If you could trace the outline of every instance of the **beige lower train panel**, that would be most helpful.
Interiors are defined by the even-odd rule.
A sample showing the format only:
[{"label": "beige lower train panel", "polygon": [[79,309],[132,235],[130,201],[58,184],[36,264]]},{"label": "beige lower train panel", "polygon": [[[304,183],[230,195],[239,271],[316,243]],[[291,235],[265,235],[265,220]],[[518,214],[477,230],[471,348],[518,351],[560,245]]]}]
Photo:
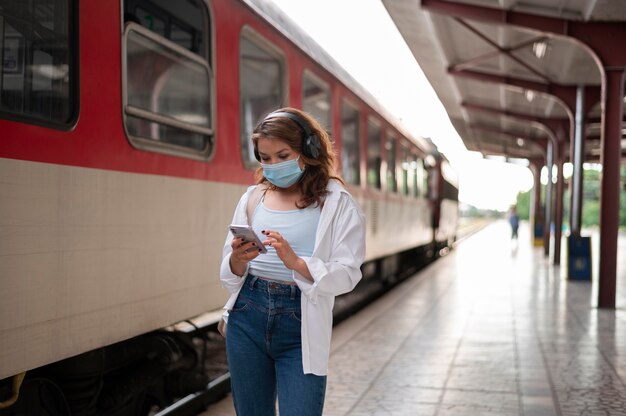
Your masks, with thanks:
[{"label": "beige lower train panel", "polygon": [[358,200],[367,218],[367,259],[379,258],[411,248],[428,244],[432,239],[432,232],[430,228],[431,212],[427,201],[412,198],[392,199],[377,198],[369,200]]},{"label": "beige lower train panel", "polygon": [[[222,247],[233,210],[246,186],[186,179],[21,161],[0,158],[0,280],[0,379],[106,345],[130,338],[221,307],[228,295],[219,283],[218,270]],[[429,241],[429,212],[424,201],[394,202],[360,200],[367,217],[374,216],[375,223],[368,221],[367,258],[372,259]]]},{"label": "beige lower train panel", "polygon": [[437,231],[436,240],[440,242],[445,242],[452,243],[456,236],[456,232],[458,225],[459,216],[458,209],[458,202],[452,200],[444,199],[441,204],[441,213],[439,227]]},{"label": "beige lower train panel", "polygon": [[0,378],[128,338],[219,307],[223,304],[227,294],[218,283],[218,263],[232,210],[245,187],[193,180],[0,159],[0,226],[3,230],[0,245]]}]

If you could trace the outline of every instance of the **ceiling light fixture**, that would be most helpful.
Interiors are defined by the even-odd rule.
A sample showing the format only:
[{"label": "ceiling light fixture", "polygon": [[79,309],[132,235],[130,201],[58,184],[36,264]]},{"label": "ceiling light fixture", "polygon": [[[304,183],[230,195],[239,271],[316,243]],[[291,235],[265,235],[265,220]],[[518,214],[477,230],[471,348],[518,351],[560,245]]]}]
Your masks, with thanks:
[{"label": "ceiling light fixture", "polygon": [[525,96],[527,100],[527,101],[532,102],[534,99],[535,95],[534,91],[530,90],[526,90],[525,92]]},{"label": "ceiling light fixture", "polygon": [[533,43],[533,52],[538,59],[542,59],[545,55],[547,51],[548,47],[548,46],[547,42],[543,41],[539,41],[541,42],[537,42]]}]

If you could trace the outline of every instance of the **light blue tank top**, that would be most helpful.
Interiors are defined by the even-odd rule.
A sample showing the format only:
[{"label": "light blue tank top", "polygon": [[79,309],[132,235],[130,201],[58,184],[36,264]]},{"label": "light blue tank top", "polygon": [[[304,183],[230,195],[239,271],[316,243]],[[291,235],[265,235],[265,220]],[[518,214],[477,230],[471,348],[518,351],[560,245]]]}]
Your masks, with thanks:
[{"label": "light blue tank top", "polygon": [[[287,240],[294,251],[299,256],[311,256],[314,248],[317,229],[321,212],[320,207],[312,206],[302,209],[283,211],[268,209],[262,201],[254,210],[251,226],[263,242],[266,238],[261,230],[273,230],[278,232]],[[286,268],[273,247],[265,246],[269,251],[265,254],[261,254],[255,259],[250,262],[249,273],[256,276],[282,281],[293,281],[292,271]]]}]

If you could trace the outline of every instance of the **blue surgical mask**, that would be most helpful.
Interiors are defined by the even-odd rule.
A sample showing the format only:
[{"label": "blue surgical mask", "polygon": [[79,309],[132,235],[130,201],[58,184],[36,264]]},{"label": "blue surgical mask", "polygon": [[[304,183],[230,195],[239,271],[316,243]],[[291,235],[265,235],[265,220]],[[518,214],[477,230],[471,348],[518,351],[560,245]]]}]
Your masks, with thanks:
[{"label": "blue surgical mask", "polygon": [[300,167],[298,161],[300,157],[276,164],[261,164],[264,177],[272,184],[280,188],[288,188],[297,182],[301,177],[304,171]]}]

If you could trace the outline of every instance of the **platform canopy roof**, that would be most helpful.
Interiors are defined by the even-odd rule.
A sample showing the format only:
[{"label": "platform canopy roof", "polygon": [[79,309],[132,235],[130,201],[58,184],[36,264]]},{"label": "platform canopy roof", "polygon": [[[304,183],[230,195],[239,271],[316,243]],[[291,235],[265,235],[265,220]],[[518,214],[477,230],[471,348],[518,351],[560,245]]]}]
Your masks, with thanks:
[{"label": "platform canopy roof", "polygon": [[[626,24],[626,0],[383,0],[384,5],[446,109],[453,124],[468,149],[490,155],[539,160],[544,159],[548,140],[559,143],[566,160],[569,155],[568,148],[570,119],[575,114],[576,87],[583,85],[588,109],[586,129],[586,160],[600,160],[600,97],[602,74],[599,61],[590,48],[575,38],[566,35],[585,24],[585,30],[592,26],[615,27]],[[614,43],[613,48],[624,48],[626,38],[611,38],[609,29],[606,41]],[[626,141],[622,138],[622,153],[626,155]]]}]

